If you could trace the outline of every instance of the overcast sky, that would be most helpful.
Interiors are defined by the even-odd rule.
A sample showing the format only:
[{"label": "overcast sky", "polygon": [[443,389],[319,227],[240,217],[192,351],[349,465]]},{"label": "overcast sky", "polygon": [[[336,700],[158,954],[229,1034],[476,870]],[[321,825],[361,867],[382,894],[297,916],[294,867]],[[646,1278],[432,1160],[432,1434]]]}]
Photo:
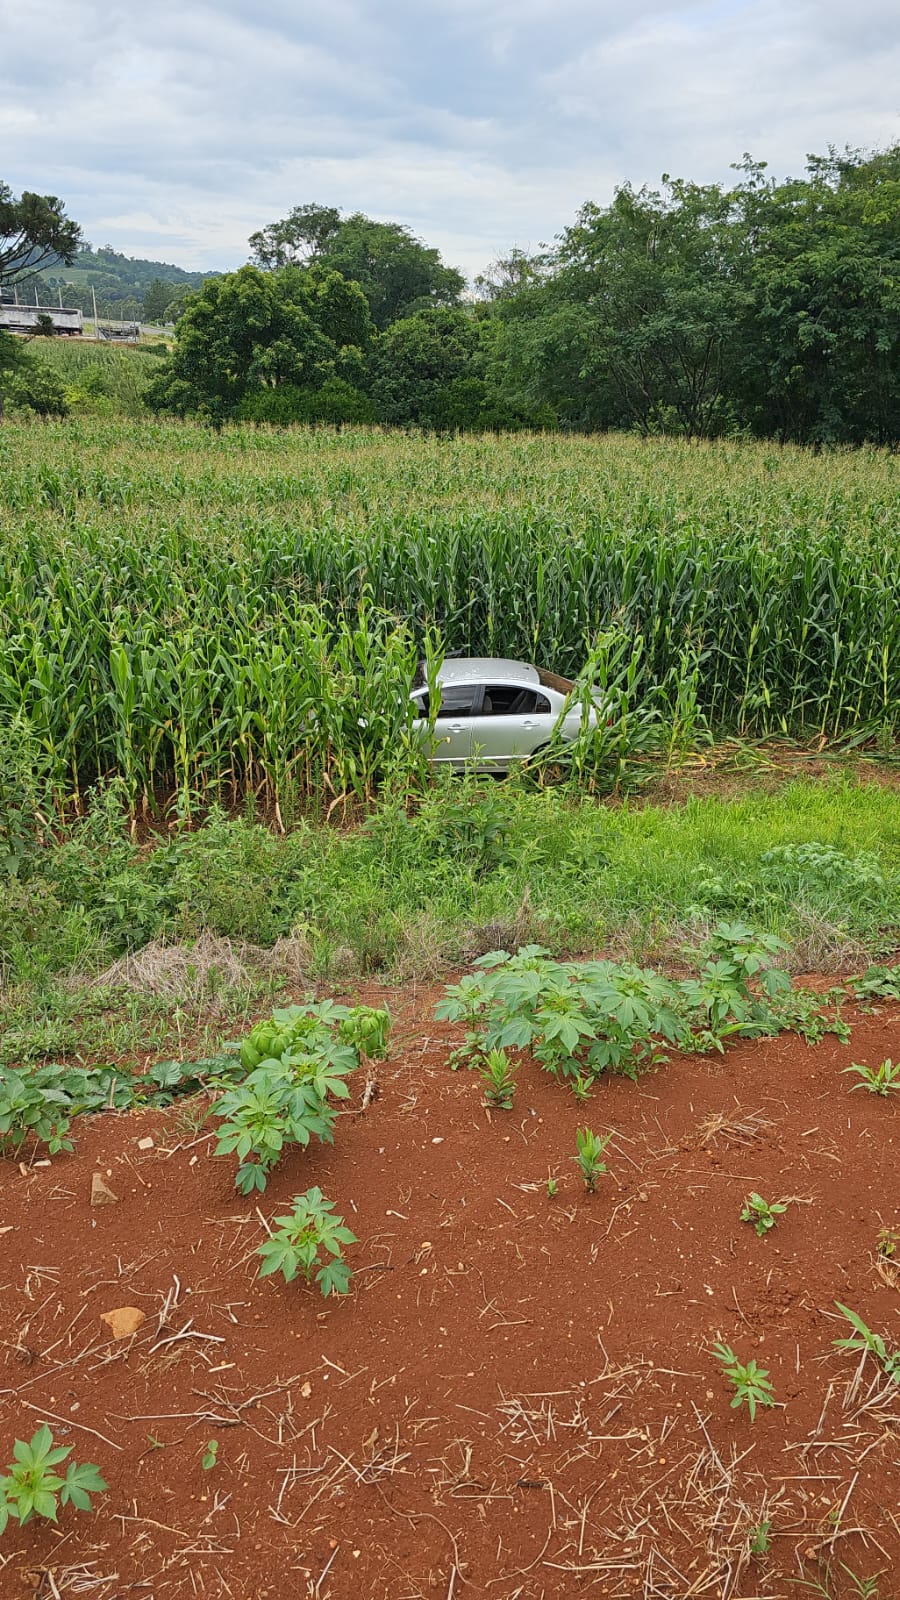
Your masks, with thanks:
[{"label": "overcast sky", "polygon": [[699,180],[728,178],[730,164],[748,150],[780,176],[801,172],[806,154],[837,146],[883,144],[900,139],[900,5],[897,0],[724,0],[704,5],[661,0],[256,0],[0,0],[0,176],[14,187],[59,194],[93,243],[190,267],[229,268],[247,259],[247,234],[310,200],[404,222],[471,276],[513,243],[525,248],[551,239],[587,197],[605,203],[620,180],[655,183],[663,171]]}]

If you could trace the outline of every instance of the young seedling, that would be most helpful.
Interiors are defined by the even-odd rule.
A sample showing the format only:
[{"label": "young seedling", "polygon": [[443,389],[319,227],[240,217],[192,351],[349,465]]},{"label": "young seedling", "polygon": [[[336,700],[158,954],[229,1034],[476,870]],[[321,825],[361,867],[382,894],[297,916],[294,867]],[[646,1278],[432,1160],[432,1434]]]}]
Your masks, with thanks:
[{"label": "young seedling", "polygon": [[557,1195],[559,1186],[557,1179],[549,1175],[546,1184],[548,1198],[552,1199]]},{"label": "young seedling", "polygon": [[485,1103],[493,1109],[512,1110],[515,1087],[515,1075],[516,1069],[510,1062],[506,1052],[501,1049],[491,1049],[482,1059],[477,1069],[484,1082],[485,1088]]},{"label": "young seedling", "polygon": [[612,1133],[600,1136],[588,1129],[576,1129],[577,1154],[574,1159],[579,1166],[587,1192],[594,1193],[596,1177],[608,1170],[602,1157],[612,1138]]},{"label": "young seedling", "polygon": [[[356,1236],[344,1225],[342,1217],[333,1214],[333,1203],[325,1199],[319,1187],[314,1187],[293,1200],[293,1213],[275,1218],[277,1225],[268,1239],[256,1249],[263,1262],[259,1274],[260,1278],[280,1271],[288,1284],[299,1274],[310,1284],[315,1277],[323,1296],[348,1293],[352,1272],[342,1258],[341,1245],[357,1242]],[[320,1252],[324,1252],[324,1262],[320,1262]]]},{"label": "young seedling", "polygon": [[217,1440],[212,1439],[207,1442],[201,1464],[204,1471],[212,1470],[216,1466],[219,1446]]},{"label": "young seedling", "polygon": [[752,1358],[746,1365],[740,1362],[731,1347],[719,1342],[713,1348],[716,1359],[722,1364],[725,1376],[729,1379],[735,1391],[731,1404],[732,1409],[747,1404],[751,1421],[755,1420],[757,1406],[771,1407],[775,1404],[773,1387],[768,1377],[768,1369],[760,1369]]},{"label": "young seedling", "polygon": [[891,1260],[900,1254],[900,1229],[893,1228],[888,1226],[883,1226],[879,1231],[876,1240],[876,1254],[884,1260]]},{"label": "young seedling", "polygon": [[851,1086],[851,1092],[860,1089],[865,1089],[871,1093],[886,1097],[893,1091],[900,1092],[900,1059],[896,1064],[888,1057],[876,1067],[866,1065],[854,1064],[847,1068],[843,1069],[844,1073],[855,1073],[859,1075],[860,1081]]},{"label": "young seedling", "polygon": [[768,1553],[771,1542],[769,1532],[772,1525],[771,1520],[764,1520],[750,1529],[749,1542],[749,1550],[752,1555],[764,1555]]},{"label": "young seedling", "polygon": [[78,1510],[91,1511],[90,1495],[105,1491],[108,1486],[95,1465],[70,1463],[63,1478],[54,1469],[72,1453],[72,1447],[54,1447],[52,1431],[45,1424],[35,1432],[30,1442],[15,1440],[13,1448],[14,1461],[9,1464],[7,1474],[0,1477],[0,1535],[4,1532],[11,1517],[26,1525],[35,1515],[56,1522],[58,1505],[73,1504]]},{"label": "young seedling", "polygon": [[778,1216],[786,1212],[789,1201],[768,1202],[759,1193],[751,1192],[740,1215],[743,1222],[752,1223],[758,1236],[762,1237],[775,1226]]},{"label": "young seedling", "polygon": [[854,1331],[849,1338],[833,1340],[834,1347],[860,1353],[866,1352],[872,1354],[880,1364],[886,1376],[894,1383],[900,1385],[900,1350],[889,1352],[882,1336],[869,1329],[857,1312],[835,1301],[838,1309],[850,1324]]}]

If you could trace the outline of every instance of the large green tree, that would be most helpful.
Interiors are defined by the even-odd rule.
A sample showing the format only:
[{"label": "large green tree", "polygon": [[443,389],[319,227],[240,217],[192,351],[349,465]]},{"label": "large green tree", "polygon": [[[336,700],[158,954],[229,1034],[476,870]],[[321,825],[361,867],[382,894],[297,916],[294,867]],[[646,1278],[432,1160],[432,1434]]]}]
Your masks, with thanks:
[{"label": "large green tree", "polygon": [[750,168],[737,197],[748,247],[750,296],[741,401],[747,420],[757,432],[806,442],[859,441],[893,442],[900,438],[900,144],[872,156],[852,150],[809,159],[806,179],[777,184],[765,179],[762,167]]},{"label": "large green tree", "polygon": [[370,392],[378,418],[386,423],[445,431],[519,428],[536,420],[504,390],[497,346],[502,333],[499,323],[464,308],[427,308],[395,322],[374,341],[370,358]]},{"label": "large green tree", "polygon": [[153,324],[162,323],[167,319],[167,312],[178,291],[174,283],[166,282],[157,277],[153,279],[144,293],[142,304],[142,317],[145,322]]},{"label": "large green tree", "polygon": [[[64,203],[58,198],[25,191],[17,199],[7,184],[0,182],[0,289],[33,276],[49,261],[61,260],[70,264],[77,252],[81,237],[79,225],[66,216]],[[0,420],[4,414],[4,396],[22,399],[31,380],[31,394],[40,391],[45,398],[52,384],[40,390],[40,383],[20,341],[0,329]],[[61,389],[57,382],[54,399],[61,402]]]},{"label": "large green tree", "polygon": [[79,225],[66,216],[64,203],[57,197],[24,191],[17,199],[7,184],[0,182],[0,288],[21,278],[37,272],[49,262],[59,260],[69,265],[74,260],[81,238]]},{"label": "large green tree", "polygon": [[662,191],[621,187],[608,207],[586,204],[549,258],[533,263],[515,253],[482,283],[490,314],[505,324],[505,387],[530,406],[545,402],[564,426],[625,427],[703,436],[739,428],[803,442],[856,441],[895,442],[900,436],[900,146],[874,154],[850,151],[809,158],[806,177],[778,184],[747,156],[732,187],[665,180]]},{"label": "large green tree", "polygon": [[147,390],[148,401],[155,409],[201,415],[219,423],[242,414],[253,397],[288,387],[298,395],[312,396],[334,379],[355,390],[364,372],[364,351],[372,331],[366,300],[360,289],[337,273],[320,268],[288,268],[269,273],[247,266],[207,283],[191,297],[177,324],[175,349]]},{"label": "large green tree", "polygon": [[330,268],[360,286],[366,296],[374,325],[381,331],[395,321],[426,308],[458,305],[465,283],[464,275],[443,263],[437,250],[425,245],[409,229],[398,223],[376,221],[359,212],[343,219],[337,209],[313,204],[294,208],[288,217],[251,235],[250,242],[254,262],[268,271],[292,264],[318,264]]},{"label": "large green tree", "polygon": [[719,189],[667,180],[662,192],[621,187],[608,207],[585,204],[573,226],[564,231],[548,277],[527,276],[519,293],[501,298],[500,312],[514,324],[510,342],[511,382],[517,377],[533,400],[547,399],[565,424],[579,426],[631,425],[645,432],[676,431],[690,435],[716,432],[729,423],[728,374],[739,358],[742,313],[747,297],[743,243],[730,198]]},{"label": "large green tree", "polygon": [[286,218],[268,225],[250,236],[251,261],[264,270],[273,270],[290,265],[304,265],[319,258],[340,227],[340,210],[311,203],[293,208]]}]

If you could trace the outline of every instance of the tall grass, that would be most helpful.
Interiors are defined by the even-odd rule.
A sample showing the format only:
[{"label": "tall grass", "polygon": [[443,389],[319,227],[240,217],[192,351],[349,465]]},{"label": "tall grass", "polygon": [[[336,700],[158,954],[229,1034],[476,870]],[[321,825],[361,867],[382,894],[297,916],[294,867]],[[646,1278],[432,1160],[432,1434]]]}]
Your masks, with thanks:
[{"label": "tall grass", "polygon": [[367,793],[384,779],[391,745],[403,746],[409,676],[428,629],[439,629],[447,648],[530,659],[565,673],[577,672],[596,633],[613,625],[642,639],[641,692],[680,695],[717,730],[826,735],[897,732],[900,721],[900,578],[897,458],[872,450],[819,456],[774,446],[547,436],[434,440],[368,431],[275,433],[246,427],[216,435],[183,423],[74,420],[58,425],[8,425],[0,438],[0,715],[20,718],[45,750],[57,794],[79,794],[101,774],[119,773],[134,800],[163,787],[190,798],[252,785],[282,801],[289,792]]},{"label": "tall grass", "polygon": [[90,341],[82,343],[61,337],[36,339],[29,342],[29,349],[33,358],[53,371],[64,385],[68,404],[75,415],[140,417],[146,413],[143,392],[160,359],[159,350],[138,345],[120,345]]}]

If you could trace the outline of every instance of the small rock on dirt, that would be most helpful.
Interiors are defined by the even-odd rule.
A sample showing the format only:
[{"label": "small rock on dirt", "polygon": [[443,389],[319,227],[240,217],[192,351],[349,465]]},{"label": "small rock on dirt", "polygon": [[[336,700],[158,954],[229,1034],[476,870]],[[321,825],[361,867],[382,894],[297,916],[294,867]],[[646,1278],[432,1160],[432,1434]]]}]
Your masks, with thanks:
[{"label": "small rock on dirt", "polygon": [[127,1306],[113,1309],[100,1314],[100,1319],[110,1327],[114,1339],[120,1339],[128,1337],[135,1333],[146,1319],[145,1313],[138,1308]]},{"label": "small rock on dirt", "polygon": [[91,1193],[90,1202],[92,1206],[98,1206],[118,1203],[118,1197],[108,1185],[100,1173],[93,1172],[91,1182]]}]

